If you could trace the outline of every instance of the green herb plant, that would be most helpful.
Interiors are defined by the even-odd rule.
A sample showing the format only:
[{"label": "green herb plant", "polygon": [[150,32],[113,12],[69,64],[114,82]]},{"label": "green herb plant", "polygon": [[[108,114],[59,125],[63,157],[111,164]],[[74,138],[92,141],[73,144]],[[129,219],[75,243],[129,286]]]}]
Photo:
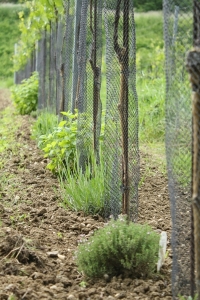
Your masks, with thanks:
[{"label": "green herb plant", "polygon": [[81,281],[83,282],[80,282],[79,286],[80,284],[80,287],[85,288],[87,287],[87,283],[85,281]]},{"label": "green herb plant", "polygon": [[32,127],[31,131],[32,135],[31,134],[32,138],[38,141],[40,137],[41,136],[48,135],[53,132],[54,128],[56,128],[57,127],[59,123],[58,118],[55,114],[50,112],[46,110],[42,110],[44,111],[40,111],[35,122]]},{"label": "green herb plant", "polygon": [[104,205],[103,201],[104,189],[104,171],[102,159],[100,157],[101,164],[96,163],[95,155],[92,152],[88,157],[84,170],[79,165],[79,157],[76,153],[76,166],[73,168],[76,169],[76,173],[71,173],[69,168],[65,170],[64,174],[60,175],[61,184],[63,199],[62,205],[67,208],[69,208],[74,211],[83,211],[86,215],[91,214],[102,214]]},{"label": "green herb plant", "polygon": [[159,241],[159,235],[155,232],[147,225],[143,225],[132,223],[128,223],[124,218],[120,218],[116,221],[112,220],[104,227],[95,232],[93,236],[91,236],[87,242],[79,245],[76,255],[76,260],[79,270],[89,277],[101,277],[106,274],[110,276],[116,276],[121,274],[125,276],[131,276],[135,278],[145,278],[150,276],[155,272],[158,259]]},{"label": "green herb plant", "polygon": [[197,300],[198,299],[198,295],[197,293],[194,297],[194,298],[191,296],[187,297],[187,298],[183,296],[179,295],[178,294],[178,299],[181,300]]},{"label": "green herb plant", "polygon": [[75,165],[76,142],[77,130],[77,110],[74,114],[67,112],[62,112],[65,119],[60,122],[57,127],[55,127],[51,133],[42,135],[39,137],[39,141],[38,146],[43,150],[45,154],[44,156],[50,159],[50,161],[47,166],[47,168],[56,174],[59,174],[63,169],[68,168],[72,170]]},{"label": "green herb plant", "polygon": [[39,83],[38,78],[38,74],[37,72],[33,72],[32,76],[30,78],[23,80],[21,84],[15,85],[15,86],[11,88],[11,98],[13,99],[17,112],[22,115],[29,114],[37,109],[38,95],[38,87]]}]

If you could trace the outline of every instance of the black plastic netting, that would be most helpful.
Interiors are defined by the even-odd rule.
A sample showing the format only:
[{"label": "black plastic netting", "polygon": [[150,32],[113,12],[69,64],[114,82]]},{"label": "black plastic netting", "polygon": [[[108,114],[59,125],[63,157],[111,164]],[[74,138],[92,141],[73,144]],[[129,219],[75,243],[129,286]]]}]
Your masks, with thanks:
[{"label": "black plastic netting", "polygon": [[191,49],[193,44],[193,31],[192,1],[187,1],[187,7],[183,5],[182,1],[165,0],[163,3],[164,19],[164,32],[166,60],[166,146],[167,164],[169,183],[169,191],[171,203],[172,231],[171,243],[173,254],[172,279],[172,290],[174,299],[178,299],[178,294],[188,296],[190,295],[191,285],[191,190],[192,146],[192,123],[191,100],[191,89],[185,64],[187,51]]},{"label": "black plastic netting", "polygon": [[115,1],[104,1],[104,10],[106,45],[106,86],[107,90],[106,103],[105,130],[104,152],[105,164],[105,193],[106,215],[108,218],[111,214],[115,218],[121,213],[127,213],[134,222],[136,220],[138,208],[138,193],[139,169],[138,134],[138,106],[135,82],[136,71],[135,60],[135,27],[132,1],[124,0],[126,1],[117,0]]}]

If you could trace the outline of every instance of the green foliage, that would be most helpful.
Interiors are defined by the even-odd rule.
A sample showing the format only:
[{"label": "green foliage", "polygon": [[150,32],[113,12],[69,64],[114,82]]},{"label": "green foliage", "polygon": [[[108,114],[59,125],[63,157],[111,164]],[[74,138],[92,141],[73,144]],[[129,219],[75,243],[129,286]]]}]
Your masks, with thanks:
[{"label": "green foliage", "polygon": [[15,4],[19,2],[18,0],[3,0],[4,3],[15,3]]},{"label": "green foliage", "polygon": [[13,76],[13,66],[12,57],[14,54],[14,45],[18,40],[20,36],[20,31],[18,27],[19,23],[19,15],[18,15],[20,11],[24,11],[24,15],[27,16],[27,11],[23,6],[17,5],[18,6],[13,5],[11,6],[0,6],[0,29],[1,27],[0,34],[0,66],[1,64],[0,73],[0,79],[6,79],[4,78]]},{"label": "green foliage", "polygon": [[164,76],[160,78],[151,78],[144,72],[137,80],[138,91],[139,107],[139,132],[140,140],[145,143],[154,142],[164,142],[165,122],[165,83]]},{"label": "green foliage", "polygon": [[30,78],[28,79],[23,80],[21,84],[15,85],[15,86],[11,88],[11,97],[13,100],[17,110],[19,114],[23,115],[28,114],[29,114],[37,109],[38,95],[38,84],[39,86],[38,77],[38,73],[34,72]]},{"label": "green foliage", "polygon": [[57,173],[61,172],[63,168],[67,167],[72,168],[74,167],[75,153],[76,148],[77,126],[77,112],[73,114],[69,112],[62,112],[65,118],[66,119],[59,123],[57,127],[55,127],[51,133],[42,135],[39,138],[39,147],[45,152],[45,156],[51,160],[47,166],[53,173]]},{"label": "green foliage", "polygon": [[139,133],[140,141],[145,143],[154,142],[164,142],[165,120],[165,81],[164,64],[163,25],[162,14],[160,13],[153,14],[147,13],[148,14],[136,15],[135,19],[136,25],[136,61],[137,71],[136,84],[138,96],[139,114]]},{"label": "green foliage", "polygon": [[[141,12],[152,10],[161,10],[162,8],[162,0],[131,0],[133,4],[136,11],[143,11]],[[106,0],[106,6],[111,9],[114,9],[116,7],[117,1],[115,0]]]},{"label": "green foliage", "polygon": [[26,1],[26,5],[30,12],[28,18],[24,18],[24,14],[23,12],[19,15],[20,19],[20,23],[19,27],[21,32],[21,36],[20,41],[18,45],[18,51],[14,58],[14,67],[16,71],[23,67],[26,63],[31,54],[31,53],[35,46],[36,41],[40,39],[42,34],[45,29],[49,30],[49,26],[50,22],[55,22],[59,16],[63,15],[64,11],[63,0],[33,0],[31,1]]},{"label": "green foliage", "polygon": [[85,275],[89,277],[102,277],[105,273],[112,276],[122,274],[132,276],[137,278],[150,276],[155,270],[156,264],[158,260],[159,240],[159,235],[152,230],[149,226],[132,223],[127,224],[127,223],[123,218],[116,221],[110,221],[104,228],[97,230],[91,238],[85,243],[78,246],[77,256],[76,259],[79,270],[84,272]]},{"label": "green foliage", "polygon": [[162,2],[164,1],[160,0],[134,0],[134,7],[135,7],[137,11],[141,11],[141,12],[156,10],[162,10]]},{"label": "green foliage", "polygon": [[163,73],[164,60],[164,56],[163,25],[163,18],[162,13],[156,13],[154,14],[149,13],[145,14],[138,14],[135,16],[136,34],[136,48],[137,70],[142,71],[154,72],[155,71],[160,71]]},{"label": "green foliage", "polygon": [[[72,210],[77,211],[83,211],[86,215],[91,214],[101,214],[103,211],[104,185],[104,171],[102,157],[100,166],[96,164],[96,160],[94,154],[90,154],[92,155],[88,155],[88,159],[84,169],[80,167],[78,163],[79,159],[77,156],[76,161],[76,171],[73,175],[69,170],[64,171],[64,177],[63,174],[60,174],[63,200],[63,206]],[[65,180],[62,179],[65,178]]]},{"label": "green foliage", "polygon": [[194,298],[190,296],[189,297],[185,297],[180,295],[178,295],[178,299],[181,300],[198,300],[198,295],[197,293],[194,297]]},{"label": "green foliage", "polygon": [[38,140],[39,140],[40,136],[48,135],[53,132],[54,128],[58,126],[58,116],[57,116],[53,113],[48,112],[47,110],[44,110],[40,112],[35,123],[33,124],[32,129],[32,138]]}]

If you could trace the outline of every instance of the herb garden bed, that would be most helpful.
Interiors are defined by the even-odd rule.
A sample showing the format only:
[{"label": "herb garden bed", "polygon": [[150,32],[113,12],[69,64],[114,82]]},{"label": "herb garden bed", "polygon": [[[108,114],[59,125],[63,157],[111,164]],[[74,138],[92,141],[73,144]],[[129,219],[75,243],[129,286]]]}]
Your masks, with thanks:
[{"label": "herb garden bed", "polygon": [[[170,246],[168,242],[167,257],[159,275],[147,280],[118,277],[88,280],[78,271],[74,259],[74,253],[80,240],[91,235],[93,231],[104,226],[104,220],[98,216],[85,216],[81,213],[77,213],[66,210],[60,206],[59,184],[57,179],[46,169],[47,161],[30,136],[30,127],[34,120],[29,116],[21,116],[13,118],[20,126],[15,134],[15,143],[0,156],[1,168],[0,185],[0,299],[33,299],[72,299],[142,299],[171,299],[171,255]],[[170,211],[166,177],[155,164],[152,154],[143,150],[141,157],[141,183],[139,193],[139,224],[149,223],[157,232],[163,230],[168,232],[168,239],[170,239]],[[9,104],[7,91],[0,91],[0,109]]]}]

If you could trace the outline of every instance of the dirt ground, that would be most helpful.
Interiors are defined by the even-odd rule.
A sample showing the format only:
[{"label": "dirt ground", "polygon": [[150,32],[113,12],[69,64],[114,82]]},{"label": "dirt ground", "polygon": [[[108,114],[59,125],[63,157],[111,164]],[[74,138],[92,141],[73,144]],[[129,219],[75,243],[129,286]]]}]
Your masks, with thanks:
[{"label": "dirt ground", "polygon": [[[73,257],[78,243],[83,237],[88,237],[97,229],[104,225],[104,220],[98,216],[85,216],[81,213],[75,213],[64,209],[60,206],[59,185],[57,180],[46,168],[47,160],[43,158],[42,153],[37,147],[34,141],[30,139],[30,127],[34,120],[29,116],[20,117],[21,125],[16,134],[16,143],[21,143],[17,151],[8,150],[6,154],[0,154],[1,167],[0,184],[0,300],[14,300],[21,299],[26,300],[69,299],[73,300],[78,299],[92,300],[99,299],[111,300],[118,299],[132,299],[139,300],[152,299],[156,300],[163,299],[172,299],[171,290],[171,255],[170,244],[168,243],[168,256],[160,273],[153,278],[145,280],[117,277],[101,279],[86,279],[78,270]],[[168,240],[170,240],[170,211],[166,177],[153,162],[152,155],[141,153],[141,177],[143,181],[139,191],[139,222],[149,224],[158,231],[165,230],[168,234]],[[8,91],[0,91],[0,109],[10,104]]]}]

